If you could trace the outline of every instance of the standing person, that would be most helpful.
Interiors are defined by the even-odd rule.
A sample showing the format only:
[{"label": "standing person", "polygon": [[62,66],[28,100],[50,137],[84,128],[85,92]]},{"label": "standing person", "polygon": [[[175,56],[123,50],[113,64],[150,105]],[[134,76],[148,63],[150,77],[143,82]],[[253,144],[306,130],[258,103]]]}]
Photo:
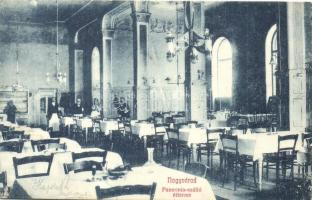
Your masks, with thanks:
[{"label": "standing person", "polygon": [[96,118],[101,116],[101,107],[98,99],[96,98],[94,98],[92,107],[91,118]]},{"label": "standing person", "polygon": [[47,116],[48,121],[50,120],[53,114],[58,114],[58,106],[56,102],[56,99],[54,98],[52,98],[51,104],[48,105]]},{"label": "standing person", "polygon": [[59,109],[56,100],[57,99],[53,97],[51,102],[52,103],[48,105],[47,118],[49,130],[51,127],[51,131],[54,132],[59,131],[59,126],[60,124],[58,115],[59,113]]},{"label": "standing person", "polygon": [[7,104],[3,111],[7,116],[7,121],[12,122],[10,123],[15,123],[15,117],[17,109],[12,100],[9,100]]},{"label": "standing person", "polygon": [[84,109],[82,105],[81,98],[77,98],[76,103],[73,108],[72,113],[73,114],[79,115],[83,115],[84,111]]}]

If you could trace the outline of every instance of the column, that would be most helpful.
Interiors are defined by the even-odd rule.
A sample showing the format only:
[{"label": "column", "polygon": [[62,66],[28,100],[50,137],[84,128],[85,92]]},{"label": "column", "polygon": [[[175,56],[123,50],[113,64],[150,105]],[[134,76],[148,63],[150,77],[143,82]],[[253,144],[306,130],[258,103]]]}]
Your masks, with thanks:
[{"label": "column", "polygon": [[148,53],[148,40],[149,26],[150,13],[148,13],[148,5],[147,7],[148,2],[139,1],[131,2],[132,12],[131,16],[133,21],[133,49],[134,75],[133,98],[133,109],[132,107],[133,118],[139,120],[148,118],[148,108],[149,88],[147,82]]},{"label": "column", "polygon": [[288,2],[287,5],[287,23],[288,43],[289,79],[289,107],[290,129],[292,131],[304,131],[306,124],[306,85],[305,62],[305,51],[304,28],[304,4],[300,3]]},{"label": "column", "polygon": [[103,30],[103,68],[103,72],[101,75],[101,94],[103,102],[102,101],[103,109],[103,113],[104,117],[110,117],[112,114],[112,108],[113,110],[111,93],[112,71],[112,39],[114,34],[114,30]]},{"label": "column", "polygon": [[[186,120],[193,120],[202,121],[207,119],[207,100],[206,77],[205,55],[199,52],[194,48],[188,48],[185,52],[185,102]],[[191,23],[194,12],[194,21],[193,28],[189,34],[189,42],[191,45],[195,45],[193,39],[193,31],[199,35],[203,35],[204,29],[204,9],[202,3],[196,2],[185,2],[186,10],[185,15]],[[192,50],[198,58],[197,62],[192,62],[191,57]]]}]

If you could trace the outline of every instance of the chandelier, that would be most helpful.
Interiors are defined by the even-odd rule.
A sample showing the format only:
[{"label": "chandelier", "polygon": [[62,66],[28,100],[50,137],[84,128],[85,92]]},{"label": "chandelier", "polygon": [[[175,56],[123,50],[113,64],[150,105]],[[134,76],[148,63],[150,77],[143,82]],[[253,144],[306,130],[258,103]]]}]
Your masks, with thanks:
[{"label": "chandelier", "polygon": [[[67,75],[66,72],[61,72],[60,68],[61,68],[59,60],[59,13],[58,0],[56,0],[56,34],[56,72],[52,77],[56,79],[59,84],[66,84],[67,79]],[[49,82],[50,80],[50,73],[46,73],[46,81]]]},{"label": "chandelier", "polygon": [[[206,28],[202,37],[193,30],[194,22],[194,11],[190,9],[192,13],[188,13],[187,14],[186,9],[191,7],[190,2],[184,2],[185,6],[184,7],[185,18],[184,23],[185,31],[183,35],[180,38],[178,34],[178,29],[176,32],[176,37],[173,35],[171,31],[167,32],[167,36],[165,37],[168,48],[166,55],[167,61],[171,62],[178,52],[185,49],[190,48],[190,52],[189,56],[192,63],[196,64],[199,58],[198,57],[197,51],[198,52],[205,54],[211,54],[212,46],[212,41],[210,32],[208,28]],[[177,13],[176,24],[178,27],[178,15]],[[184,44],[183,47],[180,46],[181,41],[185,43]],[[177,1],[176,5],[176,7],[178,3]],[[192,17],[187,17],[190,16]]]}]

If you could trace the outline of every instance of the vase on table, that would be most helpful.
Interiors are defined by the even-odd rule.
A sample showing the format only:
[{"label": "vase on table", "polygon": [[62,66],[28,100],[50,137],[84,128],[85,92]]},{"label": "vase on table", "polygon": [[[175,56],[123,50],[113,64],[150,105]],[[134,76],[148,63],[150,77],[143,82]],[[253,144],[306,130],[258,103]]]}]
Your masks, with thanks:
[{"label": "vase on table", "polygon": [[154,152],[154,148],[147,148],[147,152],[148,158],[147,162],[144,164],[145,166],[154,165],[157,163],[154,161],[154,154],[153,156]]}]

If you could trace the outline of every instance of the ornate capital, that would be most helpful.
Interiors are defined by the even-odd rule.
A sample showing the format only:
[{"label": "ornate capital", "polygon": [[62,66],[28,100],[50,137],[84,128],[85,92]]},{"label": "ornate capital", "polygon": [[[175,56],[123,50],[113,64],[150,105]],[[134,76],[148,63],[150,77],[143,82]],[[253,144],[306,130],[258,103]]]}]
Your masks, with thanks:
[{"label": "ornate capital", "polygon": [[288,72],[284,70],[277,70],[275,73],[276,78],[279,79],[285,78],[288,77]]},{"label": "ornate capital", "polygon": [[131,14],[131,16],[134,22],[142,22],[149,23],[149,18],[150,20],[151,13],[143,12],[135,12]]},{"label": "ornate capital", "polygon": [[114,36],[114,30],[108,29],[104,29],[103,31],[102,29],[103,39],[112,39]]}]

